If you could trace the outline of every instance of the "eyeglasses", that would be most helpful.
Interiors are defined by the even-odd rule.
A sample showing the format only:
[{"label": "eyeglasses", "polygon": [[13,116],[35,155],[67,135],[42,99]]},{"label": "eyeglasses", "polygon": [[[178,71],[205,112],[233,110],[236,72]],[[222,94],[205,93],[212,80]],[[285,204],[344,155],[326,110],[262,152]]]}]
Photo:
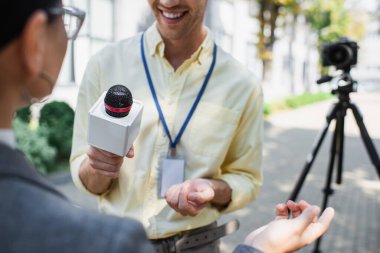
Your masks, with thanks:
[{"label": "eyeglasses", "polygon": [[45,10],[48,15],[56,16],[63,15],[63,19],[65,28],[67,34],[67,38],[70,40],[75,40],[84,21],[85,17],[85,12],[81,10],[74,7],[70,7],[66,6],[64,7],[57,7],[49,8]]}]

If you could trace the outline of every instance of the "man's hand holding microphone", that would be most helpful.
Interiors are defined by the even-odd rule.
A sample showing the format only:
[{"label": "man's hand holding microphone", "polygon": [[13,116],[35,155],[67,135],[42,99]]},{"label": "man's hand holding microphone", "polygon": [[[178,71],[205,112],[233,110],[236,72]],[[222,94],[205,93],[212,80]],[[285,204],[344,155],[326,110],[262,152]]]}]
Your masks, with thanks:
[{"label": "man's hand holding microphone", "polygon": [[[112,180],[118,178],[121,166],[124,160],[124,157],[120,156],[98,148],[91,146],[87,152],[87,158],[83,161],[80,172],[80,177],[82,181],[86,186],[86,188],[95,194],[101,194],[105,192],[109,189]],[[125,157],[134,158],[134,150],[133,145]]]},{"label": "man's hand holding microphone", "polygon": [[142,111],[143,107],[141,102],[132,99],[132,95],[128,88],[122,85],[114,85],[106,92],[101,96],[91,109],[89,113],[89,134],[88,141],[90,146],[87,152],[87,157],[83,162],[81,166],[79,175],[81,180],[89,191],[98,195],[102,194],[108,190],[113,180],[119,177],[120,169],[124,161],[124,157],[134,158],[134,151],[133,142],[137,136],[140,127]]}]

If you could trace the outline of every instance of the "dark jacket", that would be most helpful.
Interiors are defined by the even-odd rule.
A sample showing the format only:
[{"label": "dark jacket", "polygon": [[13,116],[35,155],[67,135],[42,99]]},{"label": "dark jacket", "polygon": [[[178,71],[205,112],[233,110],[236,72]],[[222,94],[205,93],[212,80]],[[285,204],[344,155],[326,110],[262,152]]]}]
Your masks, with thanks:
[{"label": "dark jacket", "polygon": [[33,253],[84,253],[88,252],[95,253],[99,252],[148,253],[153,252],[153,248],[148,240],[141,224],[131,219],[102,215],[92,211],[79,208],[74,206],[62,195],[51,187],[45,181],[26,160],[22,154],[0,143],[0,252],[9,253],[15,252],[20,253],[24,252]]},{"label": "dark jacket", "polygon": [[[41,177],[20,152],[11,149],[0,143],[0,253],[15,253],[95,253],[115,253],[119,252],[128,253],[153,253],[154,251],[140,223],[134,220],[99,214],[93,211],[79,208],[73,205],[60,193],[53,188]],[[261,253],[248,246],[240,245],[235,249],[234,253]]]}]

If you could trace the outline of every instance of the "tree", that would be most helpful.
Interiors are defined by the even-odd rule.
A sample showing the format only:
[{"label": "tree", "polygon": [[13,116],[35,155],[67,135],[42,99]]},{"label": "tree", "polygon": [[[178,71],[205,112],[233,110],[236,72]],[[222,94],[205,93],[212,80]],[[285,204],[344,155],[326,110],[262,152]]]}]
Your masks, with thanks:
[{"label": "tree", "polygon": [[285,11],[284,15],[289,16],[290,18],[289,26],[290,28],[289,45],[288,62],[290,81],[291,93],[295,95],[295,77],[294,68],[293,49],[293,45],[295,40],[297,21],[298,17],[302,12],[301,3],[297,0],[276,0],[281,3]]},{"label": "tree", "polygon": [[[364,15],[360,15],[356,12],[351,11],[346,8],[344,0],[313,0],[305,11],[305,15],[310,25],[317,34],[318,36],[318,46],[320,46],[327,42],[333,42],[344,36],[355,40],[359,40],[363,38],[365,34],[365,22],[367,22],[359,17]],[[326,74],[327,69],[321,69],[322,74]]]},{"label": "tree", "polygon": [[259,22],[259,30],[257,47],[258,51],[258,58],[262,61],[263,67],[263,74],[262,79],[266,81],[271,71],[272,61],[273,49],[276,39],[275,32],[277,28],[278,24],[277,25],[279,16],[284,16],[290,13],[293,17],[294,23],[294,30],[297,17],[300,12],[300,5],[298,0],[256,0],[258,7],[258,13],[257,18]]},{"label": "tree", "polygon": [[321,45],[324,43],[334,41],[347,34],[349,25],[349,18],[350,16],[348,10],[345,9],[344,4],[344,0],[312,0],[310,4],[305,11],[305,15],[312,28],[317,32],[319,45]]},{"label": "tree", "polygon": [[258,19],[260,28],[258,36],[258,41],[257,46],[259,59],[262,61],[263,67],[263,74],[262,79],[267,80],[271,68],[272,58],[272,53],[275,40],[275,35],[276,23],[279,13],[280,5],[276,3],[278,1],[268,0],[256,0],[259,6]]},{"label": "tree", "polygon": [[259,24],[258,41],[257,45],[258,57],[262,62],[263,66],[262,80],[267,80],[271,72],[273,53],[273,49],[277,38],[275,34],[276,30],[281,25],[279,17],[286,17],[287,22],[283,23],[284,28],[288,27],[289,35],[289,56],[287,64],[289,68],[291,87],[292,92],[295,92],[294,81],[294,71],[293,46],[295,39],[298,17],[304,15],[313,32],[317,33],[318,39],[317,45],[318,47],[327,42],[335,41],[344,36],[348,36],[356,40],[361,38],[365,35],[364,22],[346,8],[344,0],[255,0],[258,7],[258,12],[257,17]]}]

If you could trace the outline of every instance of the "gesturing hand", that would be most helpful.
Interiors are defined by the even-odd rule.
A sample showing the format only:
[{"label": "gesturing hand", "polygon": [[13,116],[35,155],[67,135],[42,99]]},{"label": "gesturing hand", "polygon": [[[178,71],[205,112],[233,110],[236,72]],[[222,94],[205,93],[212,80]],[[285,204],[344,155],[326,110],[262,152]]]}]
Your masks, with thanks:
[{"label": "gesturing hand", "polygon": [[[266,253],[282,253],[295,251],[311,243],[325,233],[329,227],[334,215],[334,209],[328,208],[323,212],[319,219],[317,217],[320,212],[320,208],[316,206],[310,206],[307,202],[303,201],[297,204],[293,202],[288,202],[287,205],[281,204],[277,206],[277,215],[275,220],[264,226],[254,231],[246,237],[245,243],[258,249]],[[293,218],[288,219],[287,208],[300,211],[293,214]]]},{"label": "gesturing hand", "polygon": [[204,208],[206,204],[213,200],[215,195],[215,192],[209,180],[205,179],[197,178],[199,179],[191,179],[179,184],[173,186],[165,193],[165,198],[169,206],[184,216],[190,215],[191,216],[196,216],[200,210]]}]

